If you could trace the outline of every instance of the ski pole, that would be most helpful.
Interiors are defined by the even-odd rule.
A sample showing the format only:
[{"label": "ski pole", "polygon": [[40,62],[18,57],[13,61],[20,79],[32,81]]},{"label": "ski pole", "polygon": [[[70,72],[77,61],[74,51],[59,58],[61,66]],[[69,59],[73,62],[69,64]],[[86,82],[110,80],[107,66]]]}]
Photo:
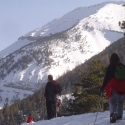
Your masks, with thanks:
[{"label": "ski pole", "polygon": [[95,125],[97,118],[98,114],[101,101],[102,96],[102,92],[101,91],[100,97],[97,108],[96,119],[95,117],[94,125]]}]

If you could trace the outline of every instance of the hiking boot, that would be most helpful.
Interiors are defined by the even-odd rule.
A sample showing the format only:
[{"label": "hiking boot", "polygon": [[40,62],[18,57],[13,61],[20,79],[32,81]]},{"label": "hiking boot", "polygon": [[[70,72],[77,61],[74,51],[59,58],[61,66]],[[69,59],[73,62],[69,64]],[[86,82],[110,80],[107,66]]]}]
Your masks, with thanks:
[{"label": "hiking boot", "polygon": [[115,123],[117,118],[116,117],[116,113],[112,113],[110,116],[110,123]]},{"label": "hiking boot", "polygon": [[120,115],[117,114],[119,113],[115,113],[116,115],[116,120],[122,120],[122,116]]},{"label": "hiking boot", "polygon": [[122,117],[116,117],[116,120],[122,120]]}]

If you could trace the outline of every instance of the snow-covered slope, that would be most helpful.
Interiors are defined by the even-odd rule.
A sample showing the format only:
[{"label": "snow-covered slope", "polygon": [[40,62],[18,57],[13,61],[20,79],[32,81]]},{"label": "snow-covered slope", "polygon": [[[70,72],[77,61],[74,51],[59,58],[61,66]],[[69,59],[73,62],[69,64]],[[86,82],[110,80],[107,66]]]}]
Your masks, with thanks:
[{"label": "snow-covered slope", "polygon": [[80,7],[49,23],[44,26],[32,31],[21,37],[14,43],[10,46],[4,50],[0,52],[0,95],[1,107],[4,102],[13,103],[13,100],[21,99],[32,93],[38,89],[42,84],[46,82],[48,73],[52,73],[55,79],[60,76],[66,71],[71,70],[76,66],[84,62],[91,57],[101,51],[107,46],[113,42],[117,40],[123,36],[124,30],[119,27],[118,22],[124,20],[125,10],[122,4],[125,2],[107,2],[88,7]]},{"label": "snow-covered slope", "polygon": [[[75,115],[66,117],[59,117],[49,120],[44,120],[33,123],[25,123],[21,125],[109,125],[111,124],[109,118],[109,111],[105,111],[107,112],[99,112],[98,115],[96,122],[95,121],[95,120],[97,113],[91,113],[79,115]],[[124,110],[123,120],[117,120],[115,124],[114,122],[113,124],[118,125],[124,125],[125,123],[125,112]]]},{"label": "snow-covered slope", "polygon": [[[124,16],[123,15],[125,14],[124,9],[121,5],[125,3],[124,1],[113,1],[111,2],[106,2],[91,6],[87,7],[80,7],[68,13],[63,16],[52,21],[45,25],[30,32],[25,35],[20,37],[16,42],[4,50],[3,49],[0,53],[0,58],[5,56],[15,51],[29,43],[33,42],[37,39],[40,39],[40,37],[49,36],[52,34],[53,34],[67,30],[72,27],[79,23],[82,19],[86,18],[87,22],[91,22],[89,24],[93,26],[96,26],[97,29],[105,29],[122,33],[124,31],[119,28],[118,23],[119,21],[123,21],[124,20]],[[105,35],[106,39],[108,37],[110,41],[114,41],[114,40],[116,37],[114,39],[110,39],[108,36],[110,35]],[[84,25],[83,23],[82,25]],[[112,32],[111,33],[112,35]]]},{"label": "snow-covered slope", "polygon": [[[42,27],[32,31],[25,35],[24,37],[30,36],[34,37],[43,36],[48,36],[48,35],[57,33],[63,31],[68,30],[66,29],[70,28],[78,23],[79,23],[80,20],[88,20],[84,22],[88,22],[91,24],[88,26],[91,26],[97,29],[105,29],[109,30],[118,31],[122,32],[123,31],[119,28],[118,23],[121,19],[121,21],[124,20],[124,16],[123,15],[125,14],[124,9],[125,8],[121,7],[121,4],[124,4],[125,2],[105,2],[103,3],[88,7],[80,7],[74,10],[59,18],[49,23]],[[84,24],[83,22],[82,25]]]}]

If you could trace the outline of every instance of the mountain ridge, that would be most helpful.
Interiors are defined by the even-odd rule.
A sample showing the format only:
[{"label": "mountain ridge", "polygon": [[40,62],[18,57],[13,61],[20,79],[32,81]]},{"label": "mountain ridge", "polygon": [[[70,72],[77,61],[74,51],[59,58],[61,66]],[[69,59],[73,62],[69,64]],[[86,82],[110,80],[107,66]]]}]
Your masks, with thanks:
[{"label": "mountain ridge", "polygon": [[[47,28],[45,27],[52,23],[56,21],[55,20],[56,20],[58,19],[54,19],[53,21],[50,22],[45,25],[41,26],[43,27],[38,28],[30,32],[25,35],[24,35],[18,39],[19,41],[20,42],[16,41],[16,42],[9,46],[10,48],[7,47],[5,50],[2,50],[0,53],[0,59],[3,55],[4,57],[3,53],[4,54],[6,50],[7,52],[7,49],[11,49],[15,48],[12,46],[13,44],[17,44],[20,48],[20,46],[25,46],[26,44],[32,42],[30,41],[34,42],[31,40],[32,41],[24,40],[26,41],[21,40],[22,37],[22,39],[29,34],[33,33],[33,31],[35,32],[36,31],[41,29],[41,28],[45,29],[43,28]],[[113,3],[120,4],[124,4],[124,1],[110,1],[112,2],[108,1],[106,2],[105,2],[98,4],[87,7],[79,7],[82,8],[84,10],[84,8],[91,9],[91,7],[95,8],[95,7],[100,5],[105,6],[106,4]],[[81,17],[80,19],[78,19],[80,18],[76,19],[75,23],[72,23],[74,24],[67,27],[63,26],[63,27],[67,29],[61,31],[64,31],[69,28],[70,28],[78,23],[78,20],[81,20],[83,18],[86,18],[82,16]],[[80,8],[77,8],[72,11],[68,12],[69,15],[71,13],[72,15],[72,12],[76,11]],[[65,14],[61,17],[64,18],[65,21],[67,19],[63,17],[68,14]],[[8,55],[8,52],[6,53],[5,56]],[[98,12],[98,9],[96,9],[95,14],[97,10]],[[90,11],[92,14],[93,12],[92,10],[92,12]],[[23,45],[22,44],[22,42],[24,42]],[[71,22],[74,20],[69,21]],[[52,33],[55,31],[50,32]],[[85,13],[84,11],[82,12]],[[78,15],[80,14],[75,14]],[[99,8],[101,8],[100,6]],[[51,30],[53,30],[52,28]]]}]

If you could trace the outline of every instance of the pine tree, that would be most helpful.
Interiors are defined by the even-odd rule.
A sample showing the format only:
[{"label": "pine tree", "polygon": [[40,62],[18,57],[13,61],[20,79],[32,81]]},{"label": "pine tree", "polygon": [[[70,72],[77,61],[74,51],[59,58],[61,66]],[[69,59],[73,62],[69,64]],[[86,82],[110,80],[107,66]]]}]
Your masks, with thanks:
[{"label": "pine tree", "polygon": [[[75,98],[72,103],[70,103],[71,108],[73,112],[73,114],[86,113],[91,112],[95,112],[98,105],[98,102],[100,98],[100,89],[99,89],[102,84],[106,67],[100,63],[102,62],[98,60],[96,61],[92,61],[88,67],[84,70],[80,70],[79,82],[75,83],[71,83],[73,84],[75,88],[73,92],[73,95]],[[104,104],[108,103],[107,102],[106,97],[103,97],[101,101],[102,102],[101,106],[101,110],[104,110]]]}]

